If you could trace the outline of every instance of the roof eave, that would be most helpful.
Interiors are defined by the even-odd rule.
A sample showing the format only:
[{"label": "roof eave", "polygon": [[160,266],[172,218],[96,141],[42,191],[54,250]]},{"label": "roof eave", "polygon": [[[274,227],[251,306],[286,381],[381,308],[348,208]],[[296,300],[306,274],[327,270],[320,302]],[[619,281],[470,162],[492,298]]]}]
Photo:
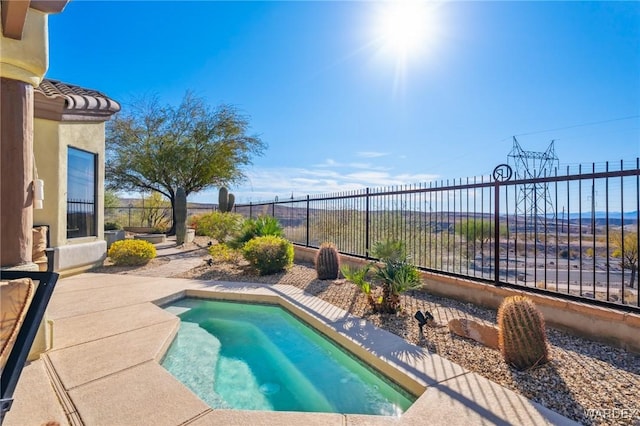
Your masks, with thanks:
[{"label": "roof eave", "polygon": [[70,0],[0,0],[2,31],[3,36],[11,39],[20,40],[22,39],[24,27],[26,20],[27,13],[29,8],[48,14],[60,13],[65,7]]}]

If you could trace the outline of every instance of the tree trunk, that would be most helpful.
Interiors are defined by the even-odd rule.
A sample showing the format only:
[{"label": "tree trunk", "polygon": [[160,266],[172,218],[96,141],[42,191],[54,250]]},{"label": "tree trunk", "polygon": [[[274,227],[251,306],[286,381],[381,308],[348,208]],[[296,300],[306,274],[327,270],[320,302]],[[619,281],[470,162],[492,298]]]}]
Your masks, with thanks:
[{"label": "tree trunk", "polygon": [[637,272],[637,267],[632,267],[631,270],[631,275],[629,284],[629,288],[634,288],[635,281]]},{"label": "tree trunk", "polygon": [[172,196],[170,199],[172,215],[172,222],[171,227],[167,233],[167,236],[172,236],[176,235],[176,223],[175,202],[175,196]]}]

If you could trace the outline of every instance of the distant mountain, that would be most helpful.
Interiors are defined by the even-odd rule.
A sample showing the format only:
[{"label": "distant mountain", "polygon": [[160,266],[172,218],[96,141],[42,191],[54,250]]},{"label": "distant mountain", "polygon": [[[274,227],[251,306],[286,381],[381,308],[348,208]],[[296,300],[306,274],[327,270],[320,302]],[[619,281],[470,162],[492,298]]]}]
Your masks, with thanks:
[{"label": "distant mountain", "polygon": [[[607,219],[607,212],[601,211],[596,211],[593,216],[591,212],[574,213],[570,213],[568,217],[569,220],[581,218],[581,215],[583,219],[587,218],[588,219],[594,217],[597,219]],[[619,220],[623,218],[627,221],[628,220],[637,220],[639,212],[635,211],[620,213],[622,212],[609,212],[608,215],[609,219],[615,219]],[[564,217],[560,211],[557,216],[561,219]]]}]

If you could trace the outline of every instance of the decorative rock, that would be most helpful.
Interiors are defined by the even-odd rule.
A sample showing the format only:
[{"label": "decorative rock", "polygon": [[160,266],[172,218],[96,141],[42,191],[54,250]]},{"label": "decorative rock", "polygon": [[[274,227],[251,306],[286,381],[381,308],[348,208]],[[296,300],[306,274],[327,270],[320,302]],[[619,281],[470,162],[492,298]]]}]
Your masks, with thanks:
[{"label": "decorative rock", "polygon": [[498,349],[498,327],[492,324],[482,323],[467,319],[461,318],[459,319],[453,319],[449,321],[448,326],[450,332],[462,337],[474,340],[492,349]]}]

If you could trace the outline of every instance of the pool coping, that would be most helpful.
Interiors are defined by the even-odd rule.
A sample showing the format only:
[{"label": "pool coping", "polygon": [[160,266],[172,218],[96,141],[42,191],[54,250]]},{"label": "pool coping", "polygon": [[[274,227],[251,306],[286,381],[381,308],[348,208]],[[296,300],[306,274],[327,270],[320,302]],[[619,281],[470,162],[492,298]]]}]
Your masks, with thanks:
[{"label": "pool coping", "polygon": [[[40,424],[54,417],[62,424],[156,424],[179,425],[238,424],[286,425],[291,424],[332,425],[424,424],[426,419],[431,424],[578,424],[544,407],[424,349],[409,343],[400,337],[377,327],[293,286],[222,282],[164,278],[101,274],[84,274],[62,279],[50,306],[50,315],[54,321],[54,346],[41,359],[28,366],[27,378],[19,383],[14,406],[5,420],[6,424]],[[297,413],[211,409],[164,369],[159,364],[179,328],[179,319],[158,306],[187,296],[194,297],[278,304],[322,332],[409,391],[420,396],[401,417],[322,413]],[[51,408],[53,398],[32,398],[33,386],[48,379],[59,405]]]}]

